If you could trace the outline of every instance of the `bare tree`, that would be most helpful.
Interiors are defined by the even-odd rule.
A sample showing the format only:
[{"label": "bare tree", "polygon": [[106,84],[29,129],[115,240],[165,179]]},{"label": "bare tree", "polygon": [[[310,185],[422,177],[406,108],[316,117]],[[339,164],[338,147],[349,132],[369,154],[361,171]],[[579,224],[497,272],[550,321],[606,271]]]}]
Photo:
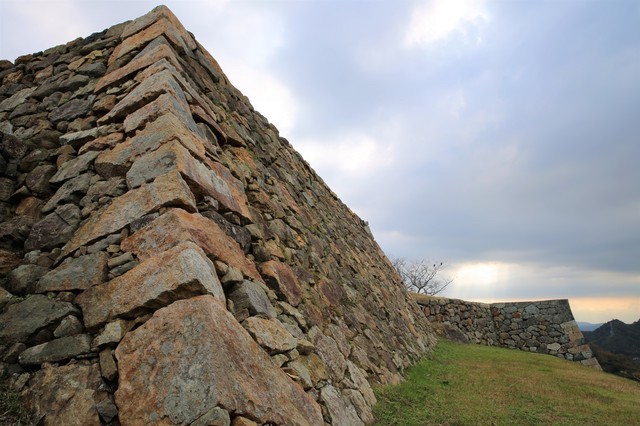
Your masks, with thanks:
[{"label": "bare tree", "polygon": [[437,295],[447,288],[453,280],[442,276],[442,272],[448,265],[442,262],[436,263],[427,262],[423,260],[419,261],[408,261],[403,258],[395,258],[392,262],[407,289],[420,294],[433,295]]}]

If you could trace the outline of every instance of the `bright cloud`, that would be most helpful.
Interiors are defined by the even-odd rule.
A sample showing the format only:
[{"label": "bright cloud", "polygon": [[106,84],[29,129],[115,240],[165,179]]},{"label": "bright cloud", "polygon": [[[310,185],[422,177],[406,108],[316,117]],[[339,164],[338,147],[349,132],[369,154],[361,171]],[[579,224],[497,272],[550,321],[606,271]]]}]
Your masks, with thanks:
[{"label": "bright cloud", "polygon": [[412,10],[409,26],[405,34],[404,42],[406,46],[425,45],[444,39],[455,32],[459,32],[466,38],[476,43],[481,41],[477,31],[487,22],[489,18],[483,1],[471,0],[433,0],[423,2]]}]

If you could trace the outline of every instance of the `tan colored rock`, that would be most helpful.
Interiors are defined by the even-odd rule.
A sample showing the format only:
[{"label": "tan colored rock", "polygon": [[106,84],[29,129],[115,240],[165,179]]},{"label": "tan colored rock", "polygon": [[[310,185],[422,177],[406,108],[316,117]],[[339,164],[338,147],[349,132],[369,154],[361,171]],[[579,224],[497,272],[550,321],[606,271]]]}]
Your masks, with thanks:
[{"label": "tan colored rock", "polygon": [[255,422],[251,420],[244,417],[237,417],[231,422],[231,426],[257,426],[259,425]]},{"label": "tan colored rock", "polygon": [[146,68],[164,58],[168,60],[176,69],[181,69],[179,62],[172,48],[167,43],[165,38],[161,36],[156,41],[161,40],[161,43],[152,42],[140,53],[126,65],[114,70],[99,80],[95,88],[95,92],[97,93],[110,86],[123,80],[139,70]]},{"label": "tan colored rock", "polygon": [[189,110],[188,104],[183,100],[177,97],[164,93],[157,98],[129,114],[125,119],[123,125],[125,132],[130,133],[138,129],[142,128],[148,123],[153,121],[159,117],[170,113],[179,118],[181,122],[185,123],[195,132],[196,128]]},{"label": "tan colored rock", "polygon": [[276,319],[267,319],[259,317],[249,317],[243,321],[242,325],[251,335],[257,343],[271,354],[283,353],[291,350],[296,347],[297,341],[295,337]]},{"label": "tan colored rock", "polygon": [[[146,24],[151,20],[151,24],[140,29],[141,25],[135,23],[139,20],[134,21],[124,32],[122,38],[124,39],[120,45],[115,48],[107,63],[110,65],[117,59],[123,56],[129,52],[142,46],[160,36],[163,36],[184,53],[192,51],[196,48],[195,42],[173,14],[168,8],[162,6],[165,10],[150,13],[148,18],[142,17],[138,19]],[[127,36],[124,34],[131,34]]]},{"label": "tan colored rock", "polygon": [[208,295],[176,302],[156,312],[153,317],[140,327],[126,335],[116,351],[119,366],[120,382],[116,395],[120,421],[123,425],[140,424],[189,424],[217,405],[237,414],[277,424],[322,425],[323,421],[319,406],[301,387],[290,380],[258,346],[219,301]]},{"label": "tan colored rock", "polygon": [[146,126],[144,130],[140,131],[133,137],[117,145],[110,151],[101,153],[95,160],[96,171],[103,177],[108,177],[125,174],[129,166],[135,158],[147,152],[153,151],[165,143],[172,140],[178,140],[197,158],[204,158],[207,142],[188,129],[182,121],[172,114],[166,114]]},{"label": "tan colored rock", "polygon": [[89,365],[73,364],[57,367],[46,364],[32,378],[26,391],[23,395],[23,399],[34,420],[34,424],[40,424],[48,426],[66,425],[73,426],[88,426],[101,424],[96,406],[96,401],[99,397],[99,388],[104,385],[100,377],[99,369],[97,364]]},{"label": "tan colored rock", "polygon": [[72,160],[65,162],[56,173],[49,181],[51,183],[59,183],[77,176],[89,169],[94,160],[98,155],[98,153],[94,151],[90,151]]},{"label": "tan colored rock", "polygon": [[183,241],[192,241],[202,248],[206,254],[214,257],[241,271],[247,277],[262,281],[261,277],[252,261],[247,258],[238,243],[230,237],[214,222],[198,214],[192,214],[180,209],[171,209],[148,225],[123,241],[121,245],[122,250],[134,253],[142,260],[165,250]]},{"label": "tan colored rock", "polygon": [[133,269],[103,285],[90,288],[76,298],[76,302],[83,310],[85,328],[94,329],[98,326],[116,318],[133,318],[138,315],[158,309],[177,300],[203,294],[210,294],[223,301],[225,300],[224,293],[216,275],[214,266],[201,249],[193,243],[185,242],[146,260]]},{"label": "tan colored rock", "polygon": [[145,79],[112,108],[110,112],[98,120],[99,124],[110,122],[123,118],[157,98],[162,94],[167,94],[186,105],[188,111],[188,106],[184,92],[170,71],[166,70],[162,70],[149,76]]},{"label": "tan colored rock", "polygon": [[217,200],[225,208],[235,212],[250,220],[251,216],[248,205],[248,201],[243,189],[241,182],[237,179],[221,164],[212,162],[206,164],[195,159],[183,145],[175,140],[165,144],[157,150],[140,157],[132,166],[127,174],[127,184],[133,189],[151,180],[158,175],[166,173],[172,170],[178,170],[197,193],[210,196]]},{"label": "tan colored rock", "polygon": [[60,266],[44,275],[39,281],[36,286],[35,293],[45,293],[49,291],[59,291],[82,290],[86,289],[95,285],[101,284],[106,280],[108,271],[107,267],[108,255],[102,251],[98,253],[66,259]]},{"label": "tan colored rock", "polygon": [[78,248],[105,236],[119,231],[133,221],[164,206],[179,206],[190,211],[196,211],[195,200],[187,185],[178,172],[172,172],[158,177],[151,183],[144,185],[117,198],[104,210],[96,213],[75,233],[73,237],[64,247],[63,256],[70,254]]},{"label": "tan colored rock", "polygon": [[261,270],[267,284],[280,295],[285,298],[286,301],[293,306],[297,306],[302,301],[302,292],[297,278],[289,266],[281,262],[275,261],[269,261],[261,264]]}]

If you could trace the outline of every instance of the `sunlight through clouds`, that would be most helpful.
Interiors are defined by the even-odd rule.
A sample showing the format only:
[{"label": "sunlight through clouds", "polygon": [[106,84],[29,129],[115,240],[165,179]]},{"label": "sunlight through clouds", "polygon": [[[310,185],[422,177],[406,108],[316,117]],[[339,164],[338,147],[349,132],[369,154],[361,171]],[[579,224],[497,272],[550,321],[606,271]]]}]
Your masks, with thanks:
[{"label": "sunlight through clouds", "polygon": [[489,17],[485,7],[484,1],[468,0],[433,0],[424,2],[415,7],[411,14],[411,19],[404,40],[405,46],[426,45],[446,38],[455,32],[460,32],[468,40],[478,43],[482,40],[478,32],[488,21]]}]

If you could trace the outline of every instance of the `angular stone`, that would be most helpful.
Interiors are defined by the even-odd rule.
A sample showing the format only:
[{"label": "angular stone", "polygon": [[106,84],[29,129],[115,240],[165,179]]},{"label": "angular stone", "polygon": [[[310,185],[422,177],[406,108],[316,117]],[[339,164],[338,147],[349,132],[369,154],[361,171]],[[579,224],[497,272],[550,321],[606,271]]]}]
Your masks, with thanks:
[{"label": "angular stone", "polygon": [[289,303],[293,306],[297,306],[302,301],[302,294],[299,282],[296,276],[289,266],[283,263],[276,261],[269,261],[261,264],[261,270],[266,283]]},{"label": "angular stone", "polygon": [[51,112],[48,117],[54,124],[60,121],[71,121],[78,117],[86,115],[90,112],[92,103],[91,100],[85,99],[73,99],[52,111]]},{"label": "angular stone", "polygon": [[78,425],[98,426],[101,424],[97,410],[95,399],[98,393],[98,389],[105,385],[100,377],[98,365],[71,364],[60,367],[54,367],[46,363],[41,371],[36,372],[23,396],[27,409],[31,412],[34,423],[46,425]]},{"label": "angular stone", "polygon": [[115,132],[94,139],[86,143],[81,146],[78,152],[80,155],[86,152],[91,151],[105,151],[111,149],[119,143],[124,140],[124,134],[120,132]]},{"label": "angular stone", "polygon": [[558,351],[562,346],[561,344],[557,343],[550,343],[552,344],[547,344],[547,349],[551,351]]},{"label": "angular stone", "polygon": [[184,92],[173,76],[169,71],[164,70],[150,76],[145,79],[128,94],[107,114],[98,120],[99,124],[110,122],[123,118],[141,108],[159,97],[163,94],[167,94],[183,104],[188,105]]},{"label": "angular stone", "polygon": [[174,114],[166,114],[146,126],[143,130],[124,142],[116,145],[111,151],[101,153],[95,161],[96,170],[101,176],[108,177],[125,174],[130,163],[137,157],[146,152],[153,151],[165,143],[174,139],[178,140],[198,158],[204,158],[206,142],[196,134],[192,133]]},{"label": "angular stone", "polygon": [[168,94],[161,94],[159,97],[150,102],[131,113],[127,115],[124,121],[123,126],[125,132],[130,133],[138,129],[143,128],[146,124],[155,120],[159,117],[167,114],[171,114],[177,117],[184,123],[194,131],[196,130],[188,105],[185,100]]},{"label": "angular stone", "polygon": [[233,303],[235,316],[242,315],[241,312],[246,309],[246,316],[263,315],[271,318],[275,318],[277,314],[266,293],[258,283],[249,280],[245,280],[239,283],[234,284],[229,292],[228,297]]},{"label": "angular stone", "polygon": [[[16,253],[0,248],[0,275],[3,275],[9,272],[19,265],[22,261],[22,256],[18,256]],[[0,242],[2,239],[2,232],[0,232]]]},{"label": "angular stone", "polygon": [[42,208],[43,213],[47,213],[55,209],[56,205],[68,202],[77,202],[80,198],[80,194],[85,194],[89,188],[92,175],[91,173],[86,173],[69,180],[63,184]]},{"label": "angular stone", "polygon": [[119,319],[114,321],[107,324],[102,332],[94,339],[92,343],[92,347],[101,348],[105,346],[119,343],[126,333],[129,328],[128,322],[123,320]]},{"label": "angular stone", "polygon": [[147,154],[135,161],[127,174],[127,181],[130,187],[135,188],[151,180],[156,176],[174,170],[178,170],[197,193],[210,196],[219,202],[224,208],[235,212],[248,219],[251,218],[247,199],[240,181],[234,177],[224,166],[218,163],[210,162],[208,166],[194,158],[185,147],[175,140],[164,145],[156,151]]},{"label": "angular stone", "polygon": [[90,288],[76,298],[76,303],[82,307],[85,326],[89,329],[93,329],[102,324],[116,318],[134,318],[138,315],[158,309],[177,300],[203,294],[211,294],[224,302],[224,293],[216,275],[214,266],[199,247],[192,243],[186,242],[144,261],[135,268],[103,285]]},{"label": "angular stone", "polygon": [[156,21],[147,27],[132,35],[124,39],[114,50],[108,61],[109,66],[114,61],[131,51],[144,45],[158,37],[163,36],[184,53],[190,52],[196,48],[195,42],[184,28],[175,17],[171,18],[164,16],[159,16]]},{"label": "angular stone", "polygon": [[176,302],[156,312],[153,317],[137,329],[127,334],[115,352],[120,367],[120,381],[115,400],[120,410],[119,417],[122,424],[190,424],[214,407],[219,406],[237,414],[277,424],[322,425],[323,421],[319,405],[274,364],[219,301],[209,295]]},{"label": "angular stone", "polygon": [[70,160],[62,164],[62,165],[55,175],[50,179],[50,183],[60,183],[77,176],[89,169],[89,168],[99,153],[94,151],[89,151],[72,160]]},{"label": "angular stone", "polygon": [[275,319],[266,319],[254,316],[244,320],[242,324],[244,328],[248,331],[257,343],[272,355],[289,351],[296,347],[297,341],[281,323]]},{"label": "angular stone", "polygon": [[10,97],[0,102],[0,112],[7,111],[12,111],[16,109],[20,105],[24,104],[26,100],[36,89],[36,87],[22,89],[17,92]]},{"label": "angular stone", "polygon": [[331,385],[327,385],[321,389],[320,393],[321,399],[324,403],[331,420],[331,424],[337,425],[364,426],[364,422],[360,419],[354,406],[349,400],[340,394],[340,391]]},{"label": "angular stone", "polygon": [[51,213],[35,224],[33,226],[25,243],[25,249],[28,251],[39,249],[44,250],[51,249],[68,241],[80,223],[81,215],[79,208],[72,204],[69,204],[56,207],[55,212]]},{"label": "angular stone", "polygon": [[6,290],[4,288],[0,287],[0,311],[2,311],[2,310],[7,303],[12,299],[13,295]]},{"label": "angular stone", "polygon": [[192,426],[230,426],[231,424],[229,413],[220,407],[216,407],[208,411],[194,422],[189,425]]},{"label": "angular stone", "polygon": [[40,220],[42,217],[42,206],[43,202],[41,199],[34,197],[28,197],[22,199],[16,208],[15,213],[19,216],[25,216],[34,221],[34,222]]},{"label": "angular stone", "polygon": [[53,333],[54,337],[58,338],[72,336],[82,333],[84,329],[79,319],[75,316],[69,315],[62,320],[59,326],[55,329]]},{"label": "angular stone", "polygon": [[46,164],[35,167],[28,175],[25,182],[27,187],[33,192],[40,195],[48,195],[51,191],[50,180],[56,173],[57,169],[54,165]]},{"label": "angular stone", "polygon": [[86,354],[90,352],[91,336],[84,334],[59,338],[27,349],[19,355],[19,361],[22,366],[35,366],[40,365],[46,362],[50,363],[64,361],[72,358],[76,356]]},{"label": "angular stone", "polygon": [[182,241],[192,241],[202,248],[204,252],[243,272],[244,275],[255,280],[262,281],[253,262],[248,259],[236,241],[225,234],[218,225],[199,214],[190,214],[180,209],[171,209],[142,229],[123,241],[121,245],[122,250],[135,253],[139,259],[143,259],[165,250]]},{"label": "angular stone", "polygon": [[99,356],[99,360],[101,372],[102,376],[108,381],[112,381],[116,379],[118,374],[118,370],[112,350],[110,348],[106,348],[100,352]]},{"label": "angular stone", "polygon": [[33,293],[36,284],[41,277],[49,271],[48,268],[37,265],[28,264],[26,265],[20,265],[7,274],[7,290],[18,295],[23,295],[29,293]]},{"label": "angular stone", "polygon": [[231,424],[231,426],[258,426],[258,423],[244,417],[238,416],[238,417],[234,418]]},{"label": "angular stone", "polygon": [[21,302],[12,304],[0,315],[0,340],[7,343],[22,342],[27,342],[27,339],[42,329],[59,321],[68,315],[73,314],[79,314],[79,310],[70,303],[51,300],[42,295],[33,295]]},{"label": "angular stone", "polygon": [[337,382],[343,379],[347,364],[346,360],[340,351],[334,339],[321,333],[318,328],[314,327],[309,333],[312,342],[315,346],[318,354],[326,366],[331,377]]},{"label": "angular stone", "polygon": [[165,58],[177,68],[181,68],[173,50],[164,37],[160,36],[144,48],[145,49],[124,66],[114,70],[100,79],[96,86],[95,91],[97,93],[110,86],[123,80],[139,70],[146,68],[164,58]]},{"label": "angular stone", "polygon": [[104,210],[95,214],[77,231],[72,240],[67,243],[63,250],[63,256],[70,254],[81,246],[92,242],[101,237],[117,232],[135,220],[162,207],[169,206],[179,206],[191,211],[196,211],[195,200],[188,187],[179,174],[175,172],[157,177],[152,183],[144,185],[117,198]]},{"label": "angular stone", "polygon": [[320,382],[328,379],[329,375],[325,365],[317,354],[312,353],[310,354],[301,356],[287,364],[288,367],[293,369],[304,376],[308,373],[310,381],[312,387],[317,386]]},{"label": "angular stone", "polygon": [[84,290],[96,285],[101,284],[106,280],[108,271],[107,267],[108,255],[103,252],[67,259],[59,266],[42,277],[38,283],[35,293],[44,293],[50,291],[59,291]]}]

